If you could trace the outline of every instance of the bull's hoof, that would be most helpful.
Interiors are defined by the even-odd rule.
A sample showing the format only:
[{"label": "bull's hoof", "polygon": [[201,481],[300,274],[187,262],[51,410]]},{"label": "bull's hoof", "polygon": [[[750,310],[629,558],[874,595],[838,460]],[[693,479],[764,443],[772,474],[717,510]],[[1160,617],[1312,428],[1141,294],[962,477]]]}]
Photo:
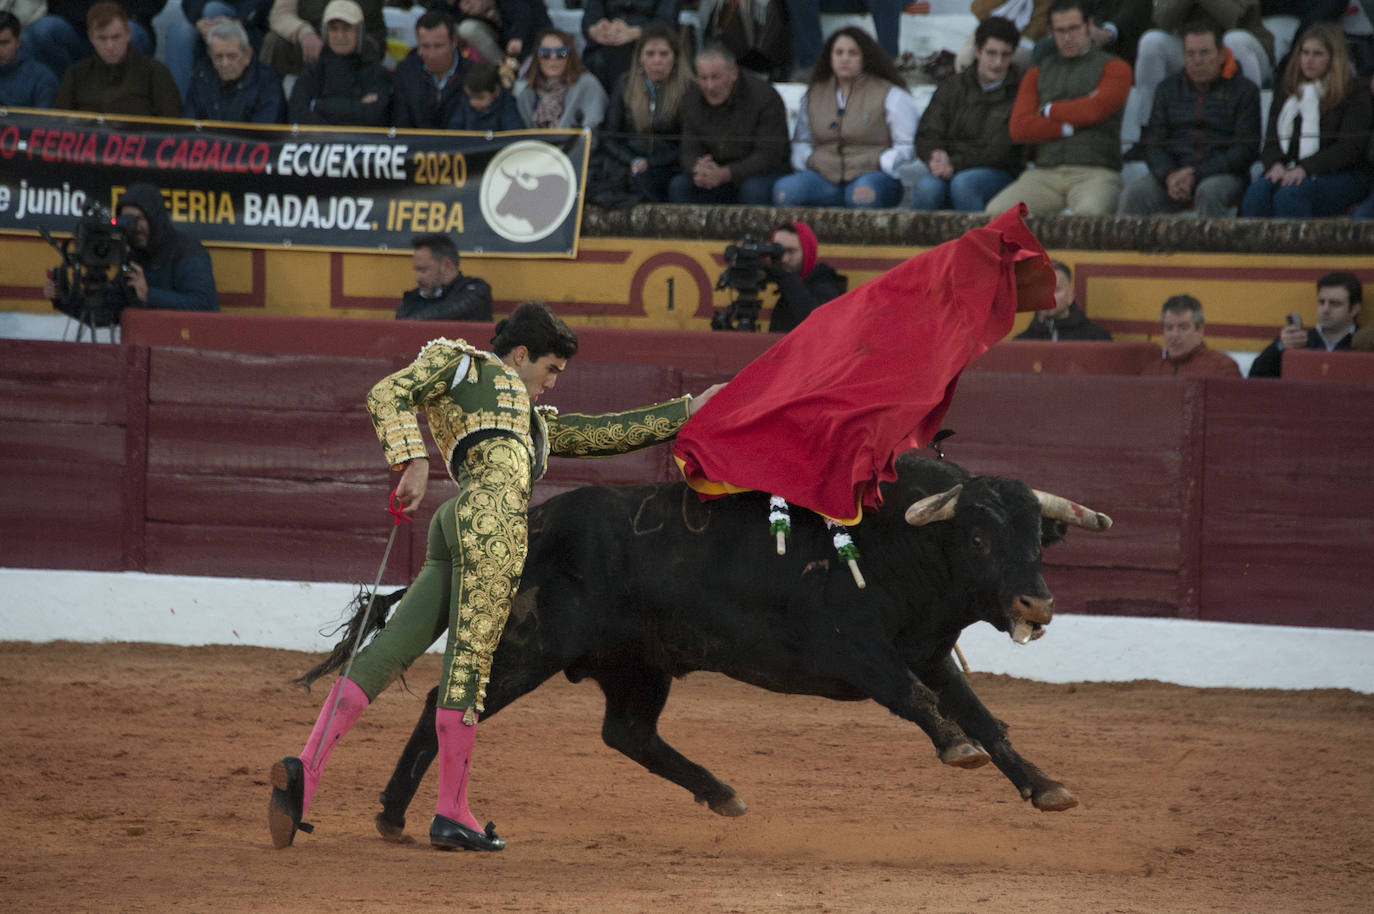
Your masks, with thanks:
[{"label": "bull's hoof", "polygon": [[1076,807],[1079,803],[1075,796],[1065,787],[1061,783],[1047,789],[1033,794],[1030,799],[1034,807],[1044,812],[1063,811]]},{"label": "bull's hoof", "polygon": [[403,820],[399,824],[387,818],[385,813],[378,813],[375,818],[375,824],[380,836],[388,842],[399,844],[414,844],[414,838],[406,834]]},{"label": "bull's hoof", "polygon": [[990,755],[975,741],[965,741],[950,746],[940,752],[939,758],[942,763],[949,766],[968,769],[978,768],[990,762]]},{"label": "bull's hoof", "polygon": [[720,815],[728,817],[736,817],[744,815],[747,810],[746,804],[735,795],[725,800],[709,804],[709,808],[714,812]]}]

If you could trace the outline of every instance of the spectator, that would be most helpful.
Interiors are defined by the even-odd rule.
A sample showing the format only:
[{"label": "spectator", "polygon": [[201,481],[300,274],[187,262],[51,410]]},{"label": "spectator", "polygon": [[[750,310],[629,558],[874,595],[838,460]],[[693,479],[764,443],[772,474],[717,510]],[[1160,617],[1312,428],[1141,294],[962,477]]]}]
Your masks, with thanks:
[{"label": "spectator", "polygon": [[[396,319],[462,321],[492,321],[492,294],[490,285],[480,278],[464,276],[459,269],[460,257],[456,245],[448,236],[441,234],[424,234],[411,239],[414,250],[412,264],[417,287],[405,293],[396,313]],[[495,64],[486,63],[494,73]]]},{"label": "spectator", "polygon": [[198,62],[187,102],[186,116],[196,119],[275,124],[285,122],[287,107],[280,76],[273,70],[255,59],[249,35],[241,23],[232,19],[221,19],[206,34],[209,58]]},{"label": "spectator", "polygon": [[[73,63],[91,56],[94,52],[89,36],[89,13],[94,6],[104,5],[93,0],[47,0],[47,13],[25,28],[26,42],[31,55],[55,74],[63,76]],[[121,11],[130,33],[130,41],[140,54],[151,59],[156,47],[152,22],[164,6],[166,0],[127,0]]]},{"label": "spectator", "polygon": [[1084,312],[1074,300],[1071,269],[1065,264],[1056,260],[1051,262],[1056,274],[1056,285],[1054,294],[1055,308],[1036,312],[1026,330],[1016,336],[1017,339],[1089,341],[1111,341],[1111,336],[1109,332],[1088,320]]},{"label": "spectator", "polygon": [[900,203],[903,189],[897,174],[899,167],[913,157],[912,139],[918,117],[915,103],[894,63],[865,31],[850,25],[831,34],[816,65],[802,103],[792,145],[792,165],[798,172],[778,179],[773,188],[773,204],[780,206],[842,206],[858,209],[890,208]]},{"label": "spectator", "polygon": [[57,77],[43,64],[34,59],[21,56],[22,44],[20,19],[10,12],[0,12],[0,105],[45,108],[52,107],[58,87]]},{"label": "spectator", "polygon": [[267,31],[269,14],[274,0],[181,0],[182,17],[168,25],[166,31],[166,44],[162,55],[185,99],[189,99],[194,83],[197,66],[208,60],[208,33],[216,25],[225,22],[239,22],[245,31],[250,47],[256,54]]},{"label": "spectator", "polygon": [[1261,160],[1266,172],[1247,189],[1241,204],[1241,216],[1298,218],[1338,215],[1363,199],[1369,193],[1368,170],[1365,158],[1371,130],[1371,96],[1367,85],[1353,79],[1342,35],[1336,26],[1319,22],[1301,35],[1271,106]]},{"label": "spectator", "polygon": [[55,108],[109,114],[145,115],[175,118],[182,115],[181,97],[171,74],[163,64],[145,55],[132,45],[130,24],[122,7],[118,3],[104,2],[91,5],[88,16],[88,37],[96,53],[71,65],[62,78],[54,103]]},{"label": "spectator", "polygon": [[416,46],[397,66],[393,75],[392,124],[399,128],[445,129],[463,99],[463,76],[464,62],[460,54],[456,27],[452,16],[440,9],[430,9],[416,21]]},{"label": "spectator", "polygon": [[916,210],[954,209],[965,212],[982,212],[990,199],[1012,182],[1023,168],[1024,150],[1010,139],[1009,120],[1022,74],[1012,61],[1019,40],[1016,26],[1008,19],[992,15],[980,23],[974,35],[975,64],[941,82],[920,119],[915,136],[915,150],[928,171],[916,182],[911,205]]},{"label": "spectator", "polygon": [[[1088,38],[1094,48],[1121,58],[1129,65],[1133,65],[1137,55],[1139,41],[1150,25],[1151,6],[1141,0],[1089,0],[1084,10],[1087,21]],[[1031,58],[1031,65],[1038,65],[1058,50],[1051,35],[1036,42]]]},{"label": "spectator", "polygon": [[[714,42],[722,44],[731,51],[740,67],[773,82],[787,82],[793,75],[793,34],[786,4],[781,0],[698,0],[696,13],[699,25],[699,42]],[[815,40],[819,48],[819,34]]]},{"label": "spectator", "polygon": [[302,70],[292,90],[289,103],[289,116],[292,123],[370,126],[381,126],[386,123],[391,90],[390,77],[379,61],[377,50],[360,28],[364,20],[364,11],[355,0],[331,0],[324,12],[327,44],[316,59]]},{"label": "spectator", "polygon": [[1156,91],[1149,121],[1140,143],[1149,171],[1124,189],[1118,213],[1140,215],[1182,210],[1192,206],[1200,217],[1225,217],[1247,184],[1260,134],[1260,104],[1258,86],[1242,75],[1221,40],[1221,28],[1212,20],[1195,20],[1183,29],[1184,71],[1167,77]]},{"label": "spectator", "polygon": [[474,50],[479,58],[501,65],[504,57],[523,58],[535,44],[535,37],[541,30],[553,27],[545,5],[541,0],[430,0],[430,9],[448,11],[457,23],[456,29],[459,37]]},{"label": "spectator", "polygon": [[678,0],[586,0],[582,20],[582,31],[587,40],[584,55],[588,69],[608,91],[614,87],[620,75],[630,68],[634,47],[646,26],[656,24],[676,28],[679,8]]},{"label": "spectator", "polygon": [[691,85],[691,74],[685,55],[681,53],[675,31],[660,25],[649,25],[642,33],[631,69],[618,80],[610,101],[599,147],[599,194],[623,194],[620,204],[646,201],[667,202],[669,181],[680,172],[682,98]]},{"label": "spectator", "polygon": [[1058,52],[1029,70],[1020,83],[1010,122],[1011,140],[1034,145],[1035,164],[988,202],[987,212],[1000,213],[1018,202],[1025,202],[1032,214],[1055,214],[1067,207],[1077,214],[1114,214],[1122,185],[1120,139],[1122,112],[1131,87],[1131,69],[1124,61],[1092,47],[1082,0],[1054,0],[1050,12],[1051,30]]},{"label": "spectator", "polygon": [[1203,339],[1204,314],[1202,304],[1193,296],[1184,294],[1170,297],[1162,305],[1161,318],[1164,344],[1160,360],[1147,366],[1141,373],[1146,376],[1218,377],[1240,377],[1239,365],[1224,353],[1209,349]]},{"label": "spectator", "polygon": [[[793,60],[798,73],[793,81],[808,81],[801,75],[811,70],[819,60],[823,60],[820,18],[820,0],[786,0],[793,39]],[[899,41],[901,26],[902,0],[865,0],[864,5],[872,17],[880,45],[890,61],[895,61],[900,53]]]},{"label": "spectator", "polygon": [[[1008,18],[1018,30],[1019,40],[1012,61],[1023,71],[1031,65],[1031,49],[1043,39],[1049,38],[1048,12],[1051,0],[1032,0],[1012,9],[1005,0],[972,0],[971,12],[981,22],[995,16]],[[961,71],[973,63],[974,45],[972,35],[959,54],[955,67]],[[1053,50],[1053,43],[1051,38],[1047,50]]]},{"label": "spectator", "polygon": [[516,103],[525,126],[532,128],[598,128],[605,118],[607,99],[605,91],[595,76],[585,70],[572,36],[558,29],[549,28],[539,32],[535,44],[537,58],[532,65],[530,76],[515,85]]},{"label": "spectator", "polygon": [[675,203],[737,203],[766,205],[771,202],[773,182],[787,170],[786,112],[781,98],[770,84],[746,74],[742,75],[731,53],[719,44],[708,44],[698,53],[695,63],[697,77],[695,85],[688,89],[683,102],[682,173],[673,178],[669,186],[669,201]]},{"label": "spectator", "polygon": [[[334,0],[275,0],[270,11],[268,21],[270,32],[264,39],[260,56],[263,61],[283,75],[299,74],[304,66],[314,63],[325,48],[325,10]],[[355,0],[363,11],[364,31],[375,55],[379,61],[386,51],[386,26],[383,10],[384,0]]]},{"label": "spectator", "polygon": [[1281,377],[1282,353],[1285,349],[1323,349],[1327,351],[1349,350],[1357,328],[1357,319],[1362,305],[1362,284],[1354,274],[1346,272],[1332,272],[1317,279],[1317,307],[1316,326],[1308,330],[1304,329],[1299,315],[1291,314],[1279,337],[1257,356],[1250,368],[1249,378]]},{"label": "spectator", "polygon": [[830,265],[818,261],[818,240],[807,222],[780,223],[772,232],[771,242],[783,248],[782,258],[767,268],[768,277],[778,285],[779,298],[773,309],[769,325],[770,332],[785,333],[796,327],[816,308],[847,292],[847,277],[836,272]]},{"label": "spectator", "polygon": [[1185,70],[1185,36],[1178,33],[1185,25],[1200,16],[1215,20],[1223,32],[1222,41],[1243,76],[1259,89],[1273,78],[1274,38],[1263,24],[1258,0],[1157,0],[1154,6],[1153,21],[1156,27],[1147,31],[1140,40],[1135,66],[1135,84],[1140,89],[1142,117],[1150,117],[1153,112],[1153,99],[1157,88],[1165,78]]},{"label": "spectator", "polygon": [[[105,307],[116,315],[127,307],[204,311],[218,311],[219,307],[211,260],[207,252],[198,241],[177,231],[165,209],[161,191],[149,182],[131,185],[119,198],[116,207],[117,217],[133,217],[137,224],[129,234],[130,264],[126,272],[118,276],[105,293]],[[58,291],[52,279],[48,279],[43,290],[46,298],[55,299]]]},{"label": "spectator", "polygon": [[512,94],[503,89],[498,66],[490,61],[481,60],[468,63],[463,80],[463,96],[446,126],[451,130],[491,132],[521,130],[525,127]]}]

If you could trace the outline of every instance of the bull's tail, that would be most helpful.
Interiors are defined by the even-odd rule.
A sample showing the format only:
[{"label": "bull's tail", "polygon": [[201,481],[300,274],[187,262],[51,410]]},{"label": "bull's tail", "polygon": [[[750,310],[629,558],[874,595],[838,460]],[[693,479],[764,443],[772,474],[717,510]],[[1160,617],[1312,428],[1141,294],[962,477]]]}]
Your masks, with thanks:
[{"label": "bull's tail", "polygon": [[347,617],[332,634],[340,635],[339,640],[327,658],[292,682],[308,690],[314,681],[342,667],[347,663],[354,644],[359,643],[360,628],[365,636],[373,636],[382,629],[392,606],[399,602],[406,592],[404,588],[387,595],[378,595],[371,601],[371,611],[368,613],[369,591],[361,587],[350,603]]}]

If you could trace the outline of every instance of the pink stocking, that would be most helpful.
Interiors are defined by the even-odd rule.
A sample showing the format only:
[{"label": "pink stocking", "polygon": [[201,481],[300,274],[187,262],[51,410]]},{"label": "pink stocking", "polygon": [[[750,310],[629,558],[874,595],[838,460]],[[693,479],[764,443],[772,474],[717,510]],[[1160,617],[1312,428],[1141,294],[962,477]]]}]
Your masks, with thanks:
[{"label": "pink stocking", "polygon": [[[343,735],[352,727],[369,703],[366,693],[350,679],[340,678],[332,689],[323,706],[308,740],[299,757],[303,763],[305,778],[303,794],[302,815],[308,810],[328,757]],[[325,729],[337,693],[341,693],[327,735]],[[317,751],[320,758],[315,758]]]},{"label": "pink stocking", "polygon": [[465,725],[462,720],[465,711],[438,707],[436,714],[436,727],[438,738],[439,783],[436,813],[477,831],[483,830],[468,808],[467,787],[476,731],[476,725]]}]

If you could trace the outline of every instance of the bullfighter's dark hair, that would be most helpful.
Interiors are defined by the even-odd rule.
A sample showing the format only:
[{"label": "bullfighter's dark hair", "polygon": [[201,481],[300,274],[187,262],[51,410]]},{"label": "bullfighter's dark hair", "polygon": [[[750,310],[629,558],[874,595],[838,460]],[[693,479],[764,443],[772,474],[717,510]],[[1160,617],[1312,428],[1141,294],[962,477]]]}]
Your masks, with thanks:
[{"label": "bullfighter's dark hair", "polygon": [[1189,313],[1194,323],[1199,327],[1203,326],[1204,322],[1203,306],[1197,298],[1188,294],[1173,295],[1165,301],[1161,308],[1161,320],[1168,313],[1179,314]]},{"label": "bullfighter's dark hair", "polygon": [[576,334],[542,301],[526,301],[517,306],[510,316],[498,322],[490,344],[492,352],[502,358],[518,346],[525,346],[532,361],[549,354],[565,359],[573,357],[579,348]]},{"label": "bullfighter's dark hair", "polygon": [[422,28],[427,30],[431,30],[441,27],[445,28],[450,38],[456,34],[456,25],[452,16],[447,11],[440,9],[430,9],[421,16],[416,22],[415,27],[417,31]]},{"label": "bullfighter's dark hair", "polygon": [[1351,305],[1362,305],[1362,284],[1359,278],[1352,273],[1343,271],[1339,271],[1326,274],[1319,279],[1316,284],[1318,290],[1325,287],[1343,286],[1348,292]]},{"label": "bullfighter's dark hair", "polygon": [[974,47],[981,50],[988,39],[996,39],[1011,45],[1014,50],[1020,42],[1020,32],[1012,21],[1000,16],[990,16],[979,24],[974,34]]},{"label": "bullfighter's dark hair", "polygon": [[429,233],[413,236],[410,242],[413,249],[427,248],[435,259],[447,259],[457,267],[460,262],[460,257],[457,247],[449,236],[439,233]]},{"label": "bullfighter's dark hair", "polygon": [[501,86],[499,67],[491,61],[476,61],[468,64],[466,73],[463,78],[463,88],[471,94],[499,93]]}]

